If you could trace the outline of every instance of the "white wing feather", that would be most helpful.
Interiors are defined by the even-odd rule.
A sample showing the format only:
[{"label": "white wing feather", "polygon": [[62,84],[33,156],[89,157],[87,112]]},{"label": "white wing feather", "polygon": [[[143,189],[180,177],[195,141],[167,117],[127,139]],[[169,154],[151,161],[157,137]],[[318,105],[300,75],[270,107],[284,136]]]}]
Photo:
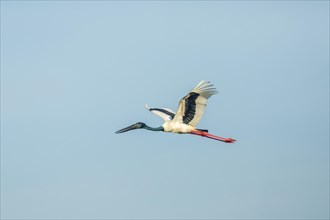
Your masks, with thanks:
[{"label": "white wing feather", "polygon": [[188,105],[186,110],[186,101],[190,101],[187,99],[192,98],[190,93],[196,93],[199,95],[198,96],[194,102],[195,102],[195,110],[194,114],[187,124],[196,127],[203,115],[205,110],[207,99],[211,97],[213,95],[218,93],[211,83],[203,80],[188,94],[180,100],[178,108],[174,118],[173,121],[184,123],[184,118],[188,113],[192,114],[190,110]]},{"label": "white wing feather", "polygon": [[[148,110],[154,114],[161,117],[164,121],[169,121],[173,119],[170,114],[169,113],[172,113],[174,116],[175,114],[176,113],[172,110],[167,108],[151,108],[146,104],[145,106],[147,110]],[[168,113],[166,113],[166,112],[170,112]]]}]

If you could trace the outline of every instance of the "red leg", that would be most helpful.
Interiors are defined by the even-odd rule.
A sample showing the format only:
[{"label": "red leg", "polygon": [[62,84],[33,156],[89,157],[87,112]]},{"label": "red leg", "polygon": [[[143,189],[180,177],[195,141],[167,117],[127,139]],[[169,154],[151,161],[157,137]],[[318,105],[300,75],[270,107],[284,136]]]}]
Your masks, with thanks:
[{"label": "red leg", "polygon": [[202,136],[212,139],[228,143],[234,143],[236,140],[232,138],[225,138],[218,136],[213,135],[208,133],[209,132],[197,131],[199,130],[195,130],[191,131],[191,134]]}]

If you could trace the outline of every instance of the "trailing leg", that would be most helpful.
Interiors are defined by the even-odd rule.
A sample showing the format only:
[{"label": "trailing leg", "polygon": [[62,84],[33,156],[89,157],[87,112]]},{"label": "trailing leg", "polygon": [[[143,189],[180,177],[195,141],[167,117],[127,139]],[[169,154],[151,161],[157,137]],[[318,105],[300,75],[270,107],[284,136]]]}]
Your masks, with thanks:
[{"label": "trailing leg", "polygon": [[234,143],[236,140],[232,138],[225,138],[218,136],[217,136],[210,134],[207,132],[197,130],[193,130],[192,132],[191,130],[191,134],[192,134],[205,137],[216,140],[228,143]]}]

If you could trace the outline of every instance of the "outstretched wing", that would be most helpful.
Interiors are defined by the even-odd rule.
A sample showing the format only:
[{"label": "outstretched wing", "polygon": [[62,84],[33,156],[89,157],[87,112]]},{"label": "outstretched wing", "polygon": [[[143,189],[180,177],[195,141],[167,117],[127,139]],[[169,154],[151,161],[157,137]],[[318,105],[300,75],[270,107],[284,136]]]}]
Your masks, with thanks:
[{"label": "outstretched wing", "polygon": [[211,83],[203,80],[187,95],[180,100],[178,109],[173,120],[174,121],[180,122],[196,127],[199,122],[201,119],[205,110],[207,99],[211,97],[213,95],[218,93]]},{"label": "outstretched wing", "polygon": [[145,105],[146,109],[155,114],[161,117],[164,121],[168,121],[173,119],[175,115],[175,112],[170,109],[166,108],[151,108],[147,105]]}]

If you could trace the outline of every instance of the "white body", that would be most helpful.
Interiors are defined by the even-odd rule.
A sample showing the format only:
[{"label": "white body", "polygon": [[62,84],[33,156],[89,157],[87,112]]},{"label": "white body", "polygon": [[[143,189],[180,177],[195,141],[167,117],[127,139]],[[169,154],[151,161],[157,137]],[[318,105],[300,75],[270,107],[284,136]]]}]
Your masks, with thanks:
[{"label": "white body", "polygon": [[181,122],[170,121],[166,121],[162,126],[163,126],[165,132],[180,133],[189,133],[193,130],[195,130],[195,128],[189,125],[181,123]]}]

